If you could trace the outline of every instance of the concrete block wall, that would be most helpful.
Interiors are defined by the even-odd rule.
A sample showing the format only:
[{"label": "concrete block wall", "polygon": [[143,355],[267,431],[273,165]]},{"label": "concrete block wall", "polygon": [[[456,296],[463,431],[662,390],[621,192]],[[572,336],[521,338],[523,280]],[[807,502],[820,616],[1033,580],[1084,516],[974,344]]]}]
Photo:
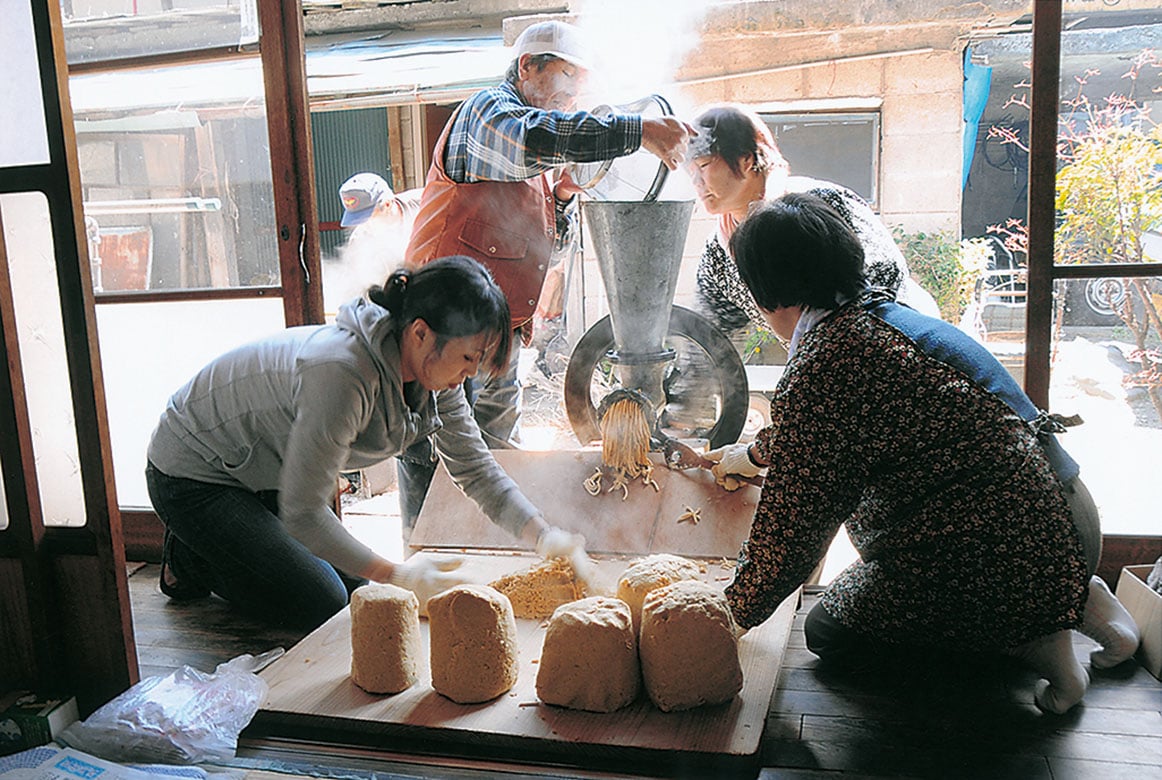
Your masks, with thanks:
[{"label": "concrete block wall", "polygon": [[953,51],[933,51],[883,59],[882,64],[884,100],[881,112],[882,139],[880,168],[881,215],[888,224],[901,224],[908,232],[946,230],[959,235],[961,206],[962,156],[962,92],[963,76],[960,53]]}]

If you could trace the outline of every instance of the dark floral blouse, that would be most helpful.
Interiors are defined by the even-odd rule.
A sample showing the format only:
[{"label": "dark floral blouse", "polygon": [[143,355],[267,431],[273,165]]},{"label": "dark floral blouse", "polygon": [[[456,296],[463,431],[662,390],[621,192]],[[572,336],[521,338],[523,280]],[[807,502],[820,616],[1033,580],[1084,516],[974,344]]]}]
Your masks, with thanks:
[{"label": "dark floral blouse", "polygon": [[822,606],[844,626],[889,642],[977,649],[1003,649],[1080,623],[1087,583],[1085,558],[1060,485],[1030,428],[1004,402],[949,365],[924,354],[910,338],[856,304],[849,304],[816,325],[803,338],[774,394],[771,425],[758,435],[756,449],[770,465],[750,533],[727,595],[737,622],[749,628],[762,622],[810,574],[843,524],[861,558],[839,575],[822,596]]}]

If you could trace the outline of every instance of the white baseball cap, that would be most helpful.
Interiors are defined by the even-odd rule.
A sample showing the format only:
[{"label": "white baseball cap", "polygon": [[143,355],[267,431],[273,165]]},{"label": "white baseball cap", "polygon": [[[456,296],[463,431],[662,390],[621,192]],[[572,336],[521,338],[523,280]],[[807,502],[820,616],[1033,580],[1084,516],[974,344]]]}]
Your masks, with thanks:
[{"label": "white baseball cap", "polygon": [[524,54],[548,54],[558,57],[586,70],[591,70],[592,55],[581,29],[573,25],[559,21],[546,21],[531,25],[521,32],[514,44],[514,60]]},{"label": "white baseball cap", "polygon": [[343,227],[355,226],[364,222],[371,217],[377,205],[383,200],[393,197],[393,192],[385,179],[376,174],[366,172],[353,175],[340,186],[339,194],[345,210],[339,224]]}]

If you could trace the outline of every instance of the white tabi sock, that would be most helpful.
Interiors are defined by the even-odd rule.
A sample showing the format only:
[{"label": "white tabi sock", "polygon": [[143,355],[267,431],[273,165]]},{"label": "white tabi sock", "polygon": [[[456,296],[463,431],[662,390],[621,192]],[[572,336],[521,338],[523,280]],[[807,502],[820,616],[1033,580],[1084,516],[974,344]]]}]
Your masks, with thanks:
[{"label": "white tabi sock", "polygon": [[1090,657],[1094,668],[1104,669],[1116,666],[1134,655],[1140,643],[1140,634],[1136,622],[1100,577],[1092,576],[1089,585],[1089,594],[1080,631],[1100,644],[1102,648],[1093,652]]},{"label": "white tabi sock", "polygon": [[1062,715],[1084,698],[1089,682],[1088,675],[1073,653],[1071,630],[1065,629],[1029,642],[1009,652],[1022,660],[1045,679],[1039,681],[1035,693],[1035,703],[1042,711]]}]

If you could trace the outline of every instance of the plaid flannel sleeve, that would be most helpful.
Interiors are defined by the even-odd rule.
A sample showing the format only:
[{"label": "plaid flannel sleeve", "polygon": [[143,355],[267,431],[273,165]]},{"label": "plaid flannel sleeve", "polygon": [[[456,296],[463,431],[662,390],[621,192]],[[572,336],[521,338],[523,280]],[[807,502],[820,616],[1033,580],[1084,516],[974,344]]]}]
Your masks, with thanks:
[{"label": "plaid flannel sleeve", "polygon": [[508,84],[475,96],[461,109],[449,134],[445,155],[445,170],[454,181],[516,181],[528,179],[569,162],[594,162],[631,154],[641,145],[641,116],[618,114],[601,117],[585,112],[546,111],[525,105]]}]

